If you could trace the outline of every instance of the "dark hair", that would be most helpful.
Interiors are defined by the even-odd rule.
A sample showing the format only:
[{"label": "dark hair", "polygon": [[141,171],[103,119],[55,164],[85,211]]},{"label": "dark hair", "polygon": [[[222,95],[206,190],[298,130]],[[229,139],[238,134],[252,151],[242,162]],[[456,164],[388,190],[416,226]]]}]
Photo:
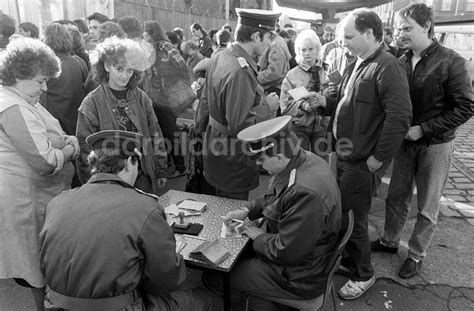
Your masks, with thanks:
[{"label": "dark hair", "polygon": [[173,32],[176,33],[180,40],[183,40],[184,38],[184,33],[183,29],[182,29],[178,27],[177,27],[173,29]]},{"label": "dark hair", "polygon": [[406,6],[399,11],[398,14],[399,17],[404,18],[410,17],[418,23],[422,27],[427,26],[428,21],[430,24],[430,28],[428,32],[429,38],[432,38],[434,34],[434,28],[435,24],[434,21],[434,17],[432,9],[423,3],[415,3]]},{"label": "dark hair", "polygon": [[171,31],[167,31],[169,32],[166,32],[166,34],[169,40],[172,44],[179,44],[181,42],[178,37],[178,36],[175,32]]},{"label": "dark hair", "polygon": [[116,23],[111,21],[108,21],[101,24],[100,25],[98,29],[98,41],[101,42],[105,40],[107,38],[114,36],[120,38],[125,38],[126,36],[125,32],[123,30],[120,25]]},{"label": "dark hair", "polygon": [[[117,38],[116,36],[107,38],[102,42],[97,45],[95,49],[91,52],[90,57],[91,65],[93,69],[95,80],[99,83],[108,81],[108,74],[105,68],[106,64],[115,65],[127,63],[127,55],[131,55],[139,59],[146,59],[145,53],[138,43],[130,39],[124,38]],[[141,72],[138,70],[134,70],[134,73],[130,79],[129,83],[127,84],[127,88],[131,89],[137,86],[140,80],[140,76]]]},{"label": "dark hair", "polygon": [[39,28],[34,24],[29,22],[26,22],[19,24],[19,29],[20,27],[23,31],[28,32],[30,33],[30,37],[33,38],[38,38],[39,34]]},{"label": "dark hair", "polygon": [[118,21],[118,23],[122,28],[125,33],[126,33],[128,38],[136,38],[139,37],[140,39],[143,31],[142,26],[140,22],[136,17],[132,16],[123,16],[125,17],[121,17]]},{"label": "dark hair", "polygon": [[87,19],[90,23],[91,20],[96,20],[101,24],[105,22],[110,20],[107,16],[98,12],[95,12],[88,16]]},{"label": "dark hair", "polygon": [[212,28],[209,32],[209,36],[212,41],[212,37],[219,31],[215,28]]},{"label": "dark hair", "polygon": [[89,32],[89,30],[84,20],[82,19],[75,19],[77,20],[73,20],[73,22],[78,28],[81,33],[85,34]]},{"label": "dark hair", "polygon": [[76,55],[83,59],[89,70],[90,66],[89,57],[82,43],[82,35],[80,31],[76,29],[70,28],[67,29],[72,38],[72,43],[73,43],[72,48],[72,52]]},{"label": "dark hair", "polygon": [[8,44],[5,50],[1,53],[0,62],[2,85],[7,86],[11,86],[16,84],[18,79],[22,79],[26,80],[34,78],[36,75],[41,74],[49,78],[58,77],[61,71],[61,66],[59,58],[55,54],[53,50],[44,43],[37,39],[22,37],[14,40]]},{"label": "dark hair", "polygon": [[56,23],[52,23],[45,26],[43,30],[43,34],[44,38],[43,40],[48,46],[52,48],[55,53],[68,53],[72,52],[73,42],[71,35],[70,35],[66,26],[61,24]]},{"label": "dark hair", "polygon": [[216,35],[217,43],[219,47],[226,47],[229,42],[231,42],[231,36],[230,32],[225,29],[221,29],[223,30],[219,30]]},{"label": "dark hair", "polygon": [[91,173],[91,175],[98,173],[102,173],[117,174],[125,168],[128,157],[117,149],[97,149],[90,152],[87,159]]},{"label": "dark hair", "polygon": [[230,24],[229,23],[225,23],[227,24],[223,25],[221,29],[225,29],[226,30],[230,32],[228,33],[232,33],[232,28]]},{"label": "dark hair", "polygon": [[293,28],[293,25],[290,23],[286,23],[286,25],[285,23],[283,27],[286,28]]},{"label": "dark hair", "polygon": [[298,33],[293,29],[291,28],[287,28],[289,29],[286,29],[287,34],[288,32],[289,37],[296,36],[297,36]]},{"label": "dark hair", "polygon": [[16,30],[15,21],[12,17],[6,14],[0,13],[0,27],[1,35],[2,35],[8,38],[15,33]]},{"label": "dark hair", "polygon": [[152,39],[154,43],[156,43],[160,41],[169,41],[169,39],[163,28],[159,22],[151,20],[149,20],[144,22],[144,31],[145,31],[149,34]]},{"label": "dark hair", "polygon": [[235,35],[236,41],[244,43],[246,42],[250,42],[251,40],[251,35],[257,31],[260,35],[261,39],[263,40],[264,35],[267,31],[260,28],[248,26],[246,25],[238,24],[236,30]]},{"label": "dark hair", "polygon": [[285,30],[281,30],[279,33],[279,35],[280,37],[288,39],[289,37],[288,32]]},{"label": "dark hair", "polygon": [[203,37],[207,37],[208,35],[207,31],[198,23],[193,23],[190,28],[193,29],[202,31],[201,32]]},{"label": "dark hair", "polygon": [[359,9],[353,10],[350,14],[355,17],[355,27],[358,32],[362,33],[367,31],[367,30],[372,28],[373,34],[377,41],[381,42],[383,37],[383,24],[379,16],[375,12],[365,8],[361,8]]},{"label": "dark hair", "polygon": [[384,29],[384,33],[385,33],[390,36],[393,36],[393,29],[390,27],[385,27]]}]

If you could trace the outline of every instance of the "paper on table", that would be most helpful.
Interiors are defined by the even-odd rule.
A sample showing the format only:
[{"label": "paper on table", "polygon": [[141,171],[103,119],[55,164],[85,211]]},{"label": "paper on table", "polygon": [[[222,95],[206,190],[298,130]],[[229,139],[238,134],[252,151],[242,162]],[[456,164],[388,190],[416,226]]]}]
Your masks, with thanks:
[{"label": "paper on table", "polygon": [[172,204],[166,207],[165,208],[165,213],[167,214],[171,214],[175,216],[178,216],[179,212],[183,212],[185,217],[188,216],[199,215],[202,213],[198,212],[191,211],[185,210],[181,210],[176,204]]},{"label": "paper on table", "polygon": [[225,223],[222,223],[221,233],[220,237],[223,238],[239,238],[243,235],[236,230],[235,231],[235,227],[232,228],[225,225]]},{"label": "paper on table", "polygon": [[309,91],[308,93],[307,89],[303,86],[289,90],[288,92],[293,98],[293,99],[297,101],[304,97],[308,95]]},{"label": "paper on table", "polygon": [[176,244],[176,253],[179,253],[186,247],[187,243],[186,241],[178,241],[177,239]]},{"label": "paper on table", "polygon": [[204,208],[206,205],[206,203],[205,202],[201,202],[189,200],[184,200],[177,206],[181,209],[184,209],[201,212]]}]

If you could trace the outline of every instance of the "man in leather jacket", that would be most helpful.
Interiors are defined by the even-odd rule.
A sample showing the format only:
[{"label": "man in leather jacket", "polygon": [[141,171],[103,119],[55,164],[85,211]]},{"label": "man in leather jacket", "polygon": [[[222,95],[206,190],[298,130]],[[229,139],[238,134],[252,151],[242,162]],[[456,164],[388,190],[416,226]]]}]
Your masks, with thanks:
[{"label": "man in leather jacket", "polygon": [[410,128],[394,159],[393,171],[386,201],[386,213],[384,233],[381,239],[372,242],[372,250],[396,253],[400,242],[400,235],[408,215],[412,200],[414,187],[416,184],[418,214],[414,229],[408,244],[409,249],[408,256],[399,273],[400,278],[410,278],[418,273],[435,230],[439,211],[439,201],[445,187],[449,172],[456,129],[472,116],[473,94],[465,60],[453,50],[442,46],[433,37],[434,23],[432,10],[423,3],[407,5],[398,14],[398,27],[400,38],[409,51],[399,59],[404,63],[410,86],[410,95],[413,107],[413,120]]}]

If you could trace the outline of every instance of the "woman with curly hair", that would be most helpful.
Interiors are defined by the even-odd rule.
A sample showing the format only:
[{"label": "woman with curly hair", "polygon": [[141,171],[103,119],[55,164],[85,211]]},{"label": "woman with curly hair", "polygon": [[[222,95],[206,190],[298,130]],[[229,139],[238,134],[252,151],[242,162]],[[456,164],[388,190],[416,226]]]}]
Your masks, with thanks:
[{"label": "woman with curly hair", "polygon": [[[153,102],[154,110],[162,128],[164,137],[170,142],[173,142],[174,135],[178,130],[176,126],[177,112],[173,110],[172,105],[173,98],[169,94],[173,86],[180,85],[184,88],[191,90],[191,83],[186,63],[181,54],[170,42],[161,25],[156,21],[149,20],[144,22],[144,29],[143,38],[152,44],[156,52],[155,62],[151,68],[147,71],[148,78],[143,86],[143,88],[149,95]],[[171,143],[169,147],[170,152],[169,167],[168,174],[175,177],[183,175],[186,170],[184,155],[174,148],[175,143]],[[194,100],[191,96],[188,103],[190,107]]]},{"label": "woman with curly hair", "polygon": [[0,199],[2,205],[0,212],[0,279],[14,278],[18,284],[31,288],[35,301],[37,310],[43,310],[43,303],[45,280],[39,267],[39,232],[43,225],[46,206],[50,200],[64,190],[69,188],[74,171],[71,159],[80,152],[77,138],[65,134],[59,123],[39,102],[39,97],[46,89],[46,82],[51,78],[57,78],[61,71],[60,60],[50,48],[39,40],[28,38],[18,38],[11,42],[0,55],[0,62],[2,85],[0,92]]},{"label": "woman with curly hair", "polygon": [[144,136],[143,155],[140,164],[139,175],[134,186],[144,191],[157,194],[159,187],[163,187],[166,182],[166,147],[163,140],[161,129],[154,113],[151,99],[137,85],[140,80],[140,73],[145,70],[147,65],[145,53],[135,41],[128,39],[120,39],[116,37],[106,38],[91,54],[90,58],[95,77],[100,84],[97,88],[87,95],[79,108],[79,112],[76,132],[81,148],[81,154],[77,164],[79,178],[83,184],[89,179],[90,175],[87,159],[90,150],[85,141],[86,137],[94,133],[105,130],[123,130],[138,133]]}]

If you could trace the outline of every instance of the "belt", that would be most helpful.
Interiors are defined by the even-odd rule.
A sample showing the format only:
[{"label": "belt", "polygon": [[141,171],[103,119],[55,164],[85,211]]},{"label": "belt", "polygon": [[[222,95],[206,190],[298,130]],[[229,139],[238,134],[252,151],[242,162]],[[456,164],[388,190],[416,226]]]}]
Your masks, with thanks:
[{"label": "belt", "polygon": [[47,287],[47,296],[55,306],[65,309],[79,311],[79,310],[90,311],[96,311],[119,310],[127,307],[134,303],[136,299],[137,293],[134,291],[119,296],[109,297],[105,298],[93,299],[70,297],[66,296],[54,291]]},{"label": "belt", "polygon": [[209,125],[217,130],[224,136],[228,136],[230,135],[228,127],[219,122],[211,116],[209,114]]}]

